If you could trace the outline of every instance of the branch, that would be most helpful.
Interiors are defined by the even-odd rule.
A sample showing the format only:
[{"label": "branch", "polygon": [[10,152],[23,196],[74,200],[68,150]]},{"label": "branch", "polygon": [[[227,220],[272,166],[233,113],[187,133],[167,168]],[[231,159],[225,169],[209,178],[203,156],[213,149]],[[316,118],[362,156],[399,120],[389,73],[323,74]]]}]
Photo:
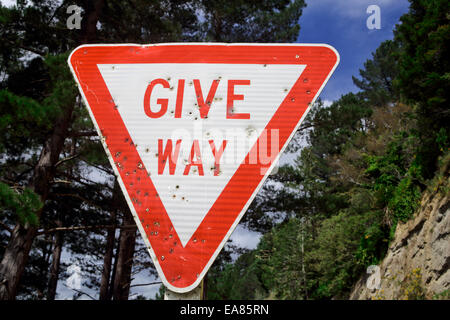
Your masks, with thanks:
[{"label": "branch", "polygon": [[147,286],[151,285],[160,284],[163,282],[159,281],[157,282],[146,283],[140,284],[130,285],[130,288],[134,287],[143,286]]},{"label": "branch", "polygon": [[[105,190],[105,188],[110,190],[112,192],[113,190],[114,189],[107,185],[109,184],[100,184],[99,182],[95,182],[82,177],[78,177],[74,175],[72,175],[67,172],[66,171],[65,176],[68,178],[84,186],[88,187],[92,187],[96,185],[101,185]],[[59,194],[60,196],[64,196],[64,194]],[[84,160],[81,161],[85,162]],[[77,196],[77,197],[81,198],[78,196]]]},{"label": "branch", "polygon": [[324,120],[323,122],[313,121],[315,122],[311,122],[304,124],[302,124],[297,131],[298,132],[311,128],[315,128],[320,127],[326,124]]},{"label": "branch", "polygon": [[51,22],[56,15],[57,12],[66,4],[65,1],[63,1],[60,6],[56,8],[52,15],[49,19],[46,24],[49,25],[50,25]]},{"label": "branch", "polygon": [[72,181],[60,179],[56,179],[51,182],[53,184],[60,183],[71,184],[72,182]]},{"label": "branch", "polygon": [[110,169],[102,167],[98,165],[96,165],[84,159],[82,161],[86,163],[87,165],[91,166],[112,176],[114,176],[114,172],[113,170],[110,166],[108,167],[112,169]]},{"label": "branch", "polygon": [[75,132],[69,133],[69,136],[72,137],[87,137],[98,136],[98,135],[97,131],[86,131],[84,132]]},{"label": "branch", "polygon": [[300,126],[298,130],[296,131],[299,132],[303,131],[309,128],[315,127],[315,125],[313,124],[307,124],[309,125],[304,125]]},{"label": "branch", "polygon": [[85,295],[92,299],[93,300],[98,300],[90,295],[89,294],[77,289],[75,289],[66,285],[66,284],[63,285],[70,289],[83,295]]},{"label": "branch", "polygon": [[[84,202],[100,210],[103,210],[103,208],[99,205],[77,194],[74,194],[54,193],[53,196],[66,197],[71,197],[79,199]],[[54,181],[54,183],[59,182],[61,183],[65,181]]]},{"label": "branch", "polygon": [[70,160],[74,159],[80,156],[80,154],[76,154],[71,156],[70,156],[60,160],[55,164],[55,167],[57,167],[63,163]]},{"label": "branch", "polygon": [[129,229],[136,228],[136,227],[135,223],[134,225],[124,225],[120,226],[116,225],[105,225],[83,226],[62,227],[58,227],[45,230],[41,230],[37,232],[37,235],[48,234],[56,232],[65,231],[87,230],[109,229]]},{"label": "branch", "polygon": [[22,44],[14,42],[15,41],[7,40],[8,43],[21,49],[27,51],[34,53],[41,56],[45,56],[47,52],[41,51],[37,49],[22,45]]}]

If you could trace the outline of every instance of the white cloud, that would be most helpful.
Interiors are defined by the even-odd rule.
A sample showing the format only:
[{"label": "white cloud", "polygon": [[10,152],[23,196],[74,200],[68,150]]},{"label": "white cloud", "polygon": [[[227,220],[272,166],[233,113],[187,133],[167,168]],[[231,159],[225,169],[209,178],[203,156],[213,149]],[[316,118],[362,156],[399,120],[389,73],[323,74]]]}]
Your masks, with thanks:
[{"label": "white cloud", "polygon": [[8,7],[10,7],[16,4],[16,1],[14,0],[0,0],[0,2],[3,6]]},{"label": "white cloud", "polygon": [[239,246],[242,247],[249,249],[255,249],[257,246],[259,242],[261,235],[262,234],[247,229],[241,225],[238,225],[230,237],[233,242]]},{"label": "white cloud", "polygon": [[333,102],[334,101],[330,100],[324,99],[326,100],[322,100],[324,108],[325,107],[329,107]]}]

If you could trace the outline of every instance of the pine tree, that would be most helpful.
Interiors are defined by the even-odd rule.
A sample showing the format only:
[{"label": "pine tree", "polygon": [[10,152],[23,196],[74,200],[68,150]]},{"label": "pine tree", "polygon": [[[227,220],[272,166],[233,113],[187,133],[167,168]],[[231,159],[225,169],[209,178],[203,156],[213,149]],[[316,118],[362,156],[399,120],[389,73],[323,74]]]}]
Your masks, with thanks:
[{"label": "pine tree", "polygon": [[397,83],[401,93],[408,103],[416,104],[415,111],[415,116],[418,121],[418,130],[416,134],[420,140],[419,150],[417,157],[421,165],[421,173],[426,180],[435,173],[438,156],[447,150],[450,144],[450,133],[449,129],[450,115],[448,104],[450,100],[450,80],[449,75],[450,63],[448,57],[450,53],[450,28],[449,17],[450,5],[448,1],[442,0],[410,0],[410,11],[400,18],[401,22],[395,30],[395,39],[399,42],[402,49],[399,59],[399,72]]},{"label": "pine tree", "polygon": [[369,104],[373,106],[383,106],[399,100],[399,95],[395,86],[394,81],[398,75],[398,56],[400,51],[398,41],[388,40],[380,44],[380,45],[372,55],[372,59],[367,60],[364,64],[364,69],[360,69],[361,80],[353,76],[353,81],[358,88],[362,90],[362,94]]}]

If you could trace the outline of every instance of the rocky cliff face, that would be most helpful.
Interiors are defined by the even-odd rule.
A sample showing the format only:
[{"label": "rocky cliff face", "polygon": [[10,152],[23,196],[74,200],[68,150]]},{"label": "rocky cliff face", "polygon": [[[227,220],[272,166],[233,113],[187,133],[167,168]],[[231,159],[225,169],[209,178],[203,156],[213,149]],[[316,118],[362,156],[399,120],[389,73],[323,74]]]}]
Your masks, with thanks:
[{"label": "rocky cliff face", "polygon": [[349,299],[418,299],[422,298],[431,299],[441,298],[450,299],[450,206],[449,178],[447,171],[442,182],[433,192],[426,192],[422,198],[421,207],[413,218],[408,222],[397,226],[395,237],[390,246],[387,255],[379,266],[379,288],[374,288],[376,284],[376,274],[368,274],[362,277],[355,286]]}]

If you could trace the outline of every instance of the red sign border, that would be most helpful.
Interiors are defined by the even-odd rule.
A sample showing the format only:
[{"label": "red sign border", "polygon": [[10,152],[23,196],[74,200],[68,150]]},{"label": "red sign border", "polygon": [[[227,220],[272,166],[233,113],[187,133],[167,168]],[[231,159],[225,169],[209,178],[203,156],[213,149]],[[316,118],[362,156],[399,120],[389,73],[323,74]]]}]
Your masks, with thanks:
[{"label": "red sign border", "polygon": [[[279,129],[280,150],[277,160],[296,131],[320,92],[339,63],[339,55],[333,47],[323,44],[231,44],[209,43],[171,43],[146,45],[128,44],[83,45],[75,49],[68,58],[68,62],[102,142],[137,225],[144,239],[156,268],[165,286],[171,290],[180,293],[189,291],[197,287],[247,209],[276,163],[275,160],[264,176],[260,174],[261,164],[250,164],[247,157],[236,172],[184,248],[181,243],[129,134],[122,120],[115,104],[96,64],[149,63],[213,63],[236,64],[298,64],[307,66],[266,127],[266,129]],[[252,181],[247,177],[261,177]]]}]

